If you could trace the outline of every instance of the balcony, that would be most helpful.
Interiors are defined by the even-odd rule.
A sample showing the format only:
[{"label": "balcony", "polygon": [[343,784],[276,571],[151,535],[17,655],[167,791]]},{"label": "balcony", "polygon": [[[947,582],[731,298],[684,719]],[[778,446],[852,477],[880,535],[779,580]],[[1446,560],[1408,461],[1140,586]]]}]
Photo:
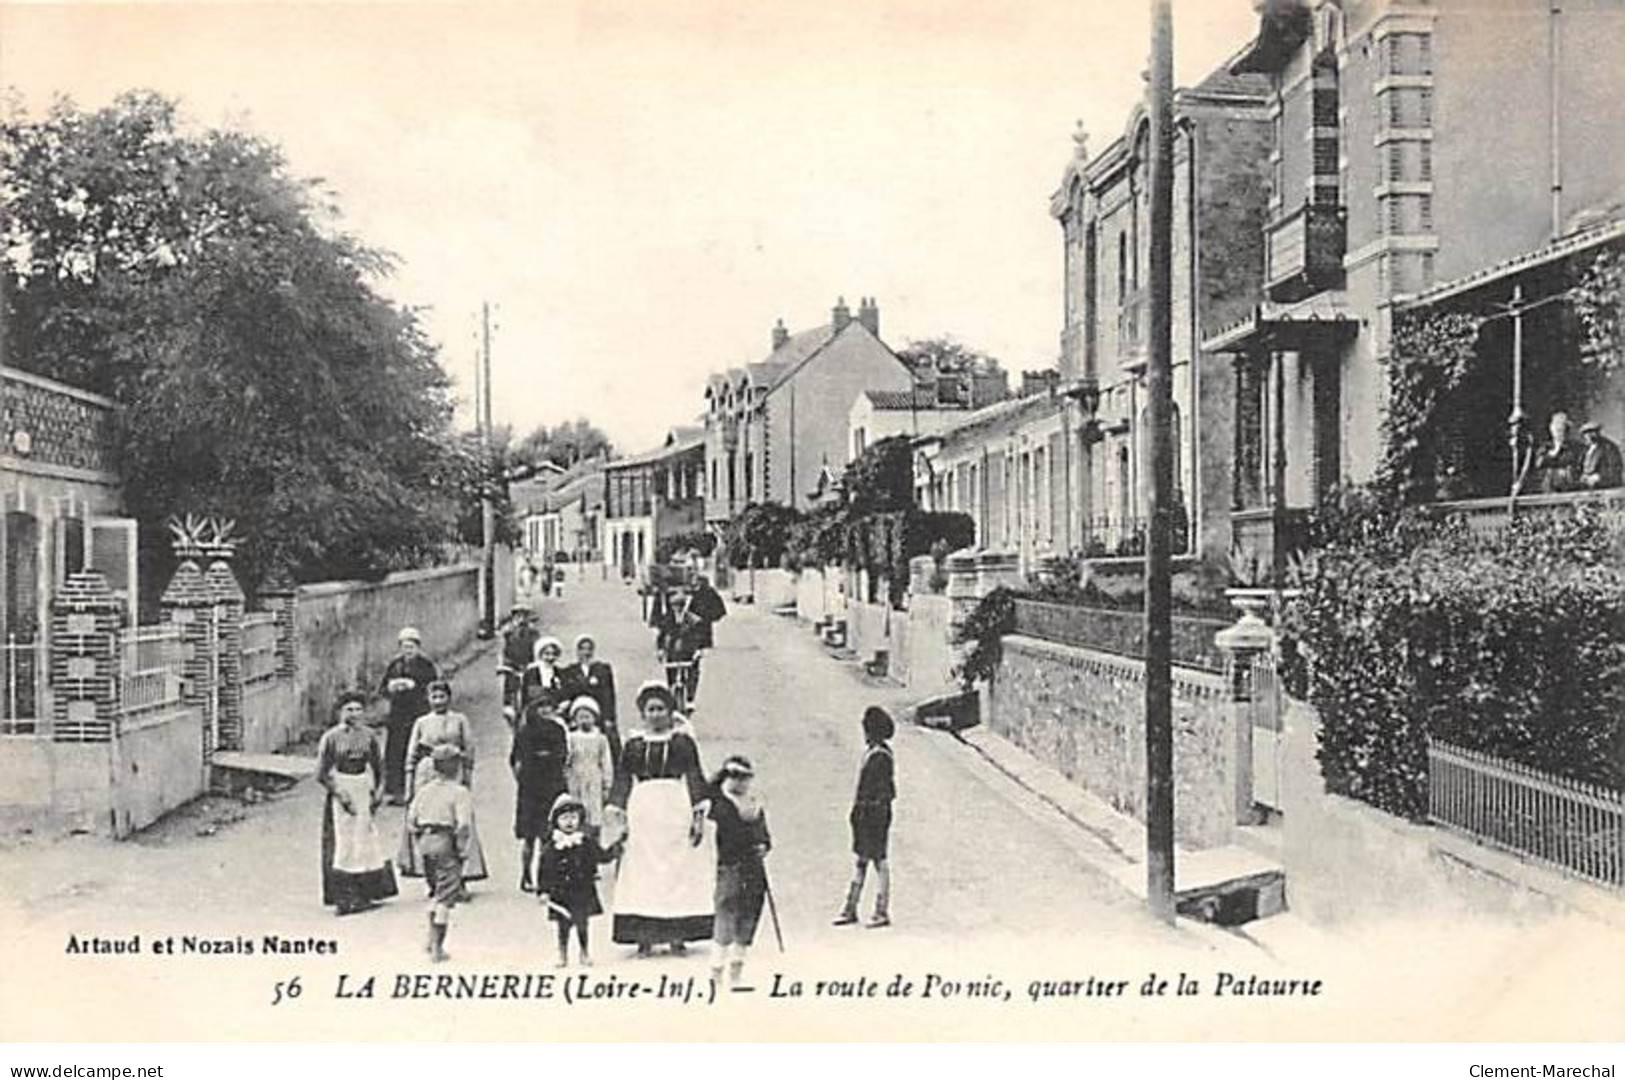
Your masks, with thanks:
[{"label": "balcony", "polygon": [[1118,361],[1121,368],[1131,374],[1141,371],[1146,367],[1149,336],[1148,307],[1145,289],[1139,289],[1125,295],[1119,305],[1118,318]]},{"label": "balcony", "polygon": [[1591,507],[1616,530],[1625,530],[1625,487],[1604,490],[1525,495],[1513,499],[1503,496],[1442,501],[1432,504],[1430,510],[1441,517],[1460,517],[1472,533],[1479,534],[1491,533],[1507,529],[1514,517],[1556,515],[1573,512],[1580,507]]},{"label": "balcony", "polygon": [[1344,282],[1343,259],[1346,249],[1346,215],[1343,206],[1307,202],[1266,227],[1266,290],[1270,299],[1277,302],[1294,302],[1331,288],[1340,288]]}]

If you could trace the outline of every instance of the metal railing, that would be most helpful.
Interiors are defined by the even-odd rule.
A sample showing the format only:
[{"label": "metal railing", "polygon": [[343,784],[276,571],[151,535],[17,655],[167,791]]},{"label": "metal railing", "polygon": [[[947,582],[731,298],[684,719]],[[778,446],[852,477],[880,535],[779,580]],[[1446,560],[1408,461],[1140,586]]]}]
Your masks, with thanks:
[{"label": "metal railing", "polygon": [[10,634],[0,648],[0,674],[3,678],[4,714],[0,718],[0,736],[41,734],[41,673],[44,669],[43,641],[20,640],[16,634]]},{"label": "metal railing", "polygon": [[257,612],[244,615],[242,622],[242,653],[241,676],[244,686],[251,686],[274,679],[278,673],[277,638],[274,613]]},{"label": "metal railing", "polygon": [[1442,742],[1429,741],[1429,817],[1434,823],[1464,834],[1485,845],[1509,851],[1544,866],[1611,888],[1625,888],[1625,792],[1597,785],[1558,777],[1529,767]]},{"label": "metal railing", "polygon": [[156,712],[177,706],[181,700],[181,679],[184,660],[181,627],[173,625],[138,627],[121,632],[119,640],[120,670],[120,686],[119,713],[125,717]]}]

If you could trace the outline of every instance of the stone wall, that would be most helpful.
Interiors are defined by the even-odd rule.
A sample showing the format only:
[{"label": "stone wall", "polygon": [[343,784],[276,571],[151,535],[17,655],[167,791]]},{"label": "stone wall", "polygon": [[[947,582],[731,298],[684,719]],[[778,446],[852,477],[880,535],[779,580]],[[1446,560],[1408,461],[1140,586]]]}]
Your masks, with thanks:
[{"label": "stone wall", "polygon": [[748,570],[736,570],[732,586],[732,593],[735,599],[752,594],[756,606],[771,609],[799,602],[797,575],[790,571],[782,569],[758,569],[753,572]]},{"label": "stone wall", "polygon": [[395,655],[398,631],[411,625],[421,632],[425,653],[440,663],[470,642],[478,630],[478,565],[462,565],[398,573],[376,583],[334,582],[300,586],[296,601],[296,638],[297,642],[296,713],[304,730],[325,728],[330,723],[332,702],[339,690],[353,686],[376,690],[386,664]]},{"label": "stone wall", "polygon": [[[1118,810],[1143,821],[1145,796],[1144,669],[1143,661],[1011,634],[1003,639],[1003,660],[989,690],[985,720],[990,729],[1039,758]],[[1235,822],[1234,795],[1237,773],[1228,694],[1222,676],[1176,666],[1174,674],[1174,747],[1176,839],[1196,848],[1219,846],[1230,841]]]},{"label": "stone wall", "polygon": [[249,753],[273,753],[281,750],[300,737],[303,723],[294,679],[279,677],[244,687],[242,698],[242,750]]},{"label": "stone wall", "polygon": [[952,671],[955,659],[952,637],[953,603],[946,595],[913,594],[909,600],[907,641],[903,653],[908,686],[924,695],[934,695],[954,688],[955,680]]},{"label": "stone wall", "polygon": [[202,794],[206,787],[200,712],[192,709],[180,709],[124,727],[119,738],[103,746],[110,756],[110,772],[114,779],[112,797],[115,836],[124,837],[155,822],[165,814]]},{"label": "stone wall", "polygon": [[796,593],[797,616],[800,620],[816,623],[822,622],[828,615],[828,605],[826,601],[826,585],[824,571],[820,569],[803,569],[796,578]]},{"label": "stone wall", "polygon": [[1313,707],[1287,698],[1282,758],[1284,850],[1288,903],[1295,915],[1322,926],[1345,928],[1359,923],[1423,918],[1437,920],[1479,916],[1527,921],[1577,913],[1625,927],[1625,917],[1616,894],[1550,872],[1437,827],[1410,822],[1358,801],[1327,793],[1315,757],[1319,719]]}]

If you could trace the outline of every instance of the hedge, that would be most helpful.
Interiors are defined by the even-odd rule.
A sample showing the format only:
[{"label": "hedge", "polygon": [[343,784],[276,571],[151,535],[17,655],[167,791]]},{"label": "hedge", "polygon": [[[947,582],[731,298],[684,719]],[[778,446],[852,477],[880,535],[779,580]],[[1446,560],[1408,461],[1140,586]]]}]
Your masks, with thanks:
[{"label": "hedge", "polygon": [[1329,790],[1416,820],[1425,816],[1427,804],[1426,740],[1430,736],[1568,778],[1620,788],[1625,781],[1625,542],[1592,509],[1517,519],[1503,532],[1475,535],[1460,520],[1433,520],[1425,512],[1358,503],[1338,508],[1316,528],[1321,545],[1301,570],[1302,595],[1286,606],[1282,625],[1287,689],[1315,705],[1322,721],[1318,758]]}]

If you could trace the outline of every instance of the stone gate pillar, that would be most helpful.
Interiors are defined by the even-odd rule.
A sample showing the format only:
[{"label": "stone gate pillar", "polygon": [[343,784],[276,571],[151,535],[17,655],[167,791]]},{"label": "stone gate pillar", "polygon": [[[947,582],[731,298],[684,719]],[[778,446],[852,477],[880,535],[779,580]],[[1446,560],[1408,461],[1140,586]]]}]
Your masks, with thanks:
[{"label": "stone gate pillar", "polygon": [[259,598],[265,610],[273,615],[277,664],[276,673],[278,678],[294,679],[297,669],[296,638],[295,628],[297,590],[291,579],[281,572],[274,572],[260,591]]},{"label": "stone gate pillar", "polygon": [[189,558],[181,562],[161,598],[164,621],[180,628],[181,637],[183,686],[182,699],[185,706],[198,711],[201,720],[203,760],[206,770],[213,757],[217,742],[216,675],[215,664],[216,638],[214,597],[197,562]]},{"label": "stone gate pillar", "polygon": [[99,571],[83,571],[72,573],[51,601],[50,675],[52,690],[53,740],[60,742],[110,742],[116,738],[121,686],[121,667],[118,645],[124,607]]},{"label": "stone gate pillar", "polygon": [[1255,660],[1274,649],[1275,632],[1258,614],[1269,601],[1264,597],[1233,597],[1232,601],[1242,612],[1237,622],[1216,635],[1215,642],[1224,655],[1228,710],[1232,726],[1235,782],[1233,794],[1236,824],[1256,824],[1253,763],[1255,689],[1253,676]]},{"label": "stone gate pillar", "polygon": [[202,578],[213,602],[218,652],[216,667],[218,682],[216,697],[218,712],[218,749],[241,750],[243,746],[243,729],[242,626],[245,609],[245,596],[228,563],[229,553],[217,553]]}]

